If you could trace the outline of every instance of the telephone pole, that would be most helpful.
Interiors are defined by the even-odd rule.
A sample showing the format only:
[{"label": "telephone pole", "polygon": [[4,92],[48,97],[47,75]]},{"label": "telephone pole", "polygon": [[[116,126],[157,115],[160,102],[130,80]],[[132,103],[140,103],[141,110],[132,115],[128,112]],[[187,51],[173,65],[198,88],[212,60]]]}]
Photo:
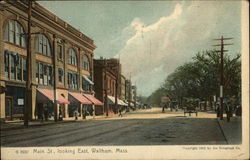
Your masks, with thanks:
[{"label": "telephone pole", "polygon": [[26,90],[25,102],[24,109],[24,126],[28,127],[29,115],[30,110],[32,107],[31,108],[32,102],[32,90],[31,86],[32,84],[31,67],[31,14],[32,4],[32,0],[29,0],[28,3],[28,26],[27,43],[27,58],[26,63],[27,73]]},{"label": "telephone pole", "polygon": [[220,120],[223,120],[223,113],[224,109],[223,102],[223,94],[224,80],[223,75],[224,77],[224,52],[228,52],[228,50],[224,50],[224,46],[227,45],[233,45],[232,43],[230,44],[225,44],[224,41],[226,40],[230,40],[234,38],[224,38],[222,35],[221,38],[217,39],[213,39],[213,40],[218,41],[220,41],[220,44],[214,45],[212,46],[220,46],[221,48],[221,50],[216,51],[221,53],[220,60],[221,58],[220,69],[220,110],[219,114],[220,116]]},{"label": "telephone pole", "polygon": [[109,112],[108,103],[107,88],[107,63],[105,58],[104,60],[104,79],[105,93],[105,100],[104,107],[106,110],[106,116],[108,116],[108,110]]},{"label": "telephone pole", "polygon": [[115,109],[117,113],[118,109],[118,94],[119,80],[119,68],[120,70],[119,64],[119,60],[117,60],[117,65],[115,71],[116,69],[116,80],[115,84],[116,82],[115,89],[116,90],[115,97]]}]

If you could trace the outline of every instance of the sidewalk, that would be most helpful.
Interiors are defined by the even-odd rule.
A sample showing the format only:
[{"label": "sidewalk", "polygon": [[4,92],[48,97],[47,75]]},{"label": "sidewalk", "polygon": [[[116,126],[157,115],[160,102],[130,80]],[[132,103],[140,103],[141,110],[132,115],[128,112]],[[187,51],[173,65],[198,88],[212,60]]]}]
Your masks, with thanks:
[{"label": "sidewalk", "polygon": [[221,129],[226,139],[228,144],[241,144],[242,140],[242,121],[241,117],[232,117],[230,118],[230,122],[227,122],[227,119],[225,114],[223,120],[217,119]]},{"label": "sidewalk", "polygon": [[[54,122],[53,118],[51,118],[47,121],[45,121],[41,122],[41,120],[37,120],[29,121],[29,126],[28,128],[33,127],[48,125],[58,124],[65,123],[81,122],[84,121],[100,119],[110,118],[112,117],[100,116],[95,116],[95,118],[92,117],[94,116],[87,116],[86,119],[82,119],[82,117],[78,117],[78,120],[75,120],[75,117],[63,118],[63,121],[60,121]],[[4,131],[13,130],[27,128],[27,127],[24,126],[24,124],[23,120],[14,120],[12,121],[8,121],[1,123],[1,131]]]}]

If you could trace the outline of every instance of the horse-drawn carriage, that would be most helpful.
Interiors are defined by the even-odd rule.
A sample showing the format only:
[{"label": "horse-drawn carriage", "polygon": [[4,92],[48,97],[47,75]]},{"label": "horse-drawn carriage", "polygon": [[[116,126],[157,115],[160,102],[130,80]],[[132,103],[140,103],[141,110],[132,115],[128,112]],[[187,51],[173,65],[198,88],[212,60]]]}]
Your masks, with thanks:
[{"label": "horse-drawn carriage", "polygon": [[184,116],[187,114],[185,113],[189,113],[189,116],[191,116],[191,113],[195,113],[197,117],[198,115],[197,104],[197,100],[195,99],[185,99],[185,106],[183,108],[184,112]]}]

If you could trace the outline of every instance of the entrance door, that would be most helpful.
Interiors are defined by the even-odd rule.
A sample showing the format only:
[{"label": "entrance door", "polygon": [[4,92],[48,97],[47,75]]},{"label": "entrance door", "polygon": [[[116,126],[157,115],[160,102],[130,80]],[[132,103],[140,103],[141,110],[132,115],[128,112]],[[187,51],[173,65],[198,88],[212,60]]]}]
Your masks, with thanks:
[{"label": "entrance door", "polygon": [[13,110],[13,97],[6,96],[5,101],[5,115],[6,119],[8,119],[12,120]]}]

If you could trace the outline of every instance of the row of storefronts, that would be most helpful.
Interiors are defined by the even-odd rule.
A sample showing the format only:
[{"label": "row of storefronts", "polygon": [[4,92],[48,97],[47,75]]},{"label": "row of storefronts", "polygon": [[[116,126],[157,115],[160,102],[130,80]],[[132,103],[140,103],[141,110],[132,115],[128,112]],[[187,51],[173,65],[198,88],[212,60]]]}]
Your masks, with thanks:
[{"label": "row of storefronts", "polygon": [[32,1],[31,24],[31,31],[32,35],[31,40],[31,89],[32,95],[28,97],[31,101],[31,107],[25,107],[27,74],[27,44],[26,37],[28,29],[28,18],[27,11],[29,2],[23,1],[14,2],[10,1],[3,1],[0,5],[0,25],[1,29],[0,46],[0,85],[5,91],[0,94],[0,119],[4,121],[18,118],[23,120],[25,108],[29,110],[29,120],[40,119],[47,117],[53,117],[56,113],[58,117],[72,117],[77,113],[80,115],[89,115],[93,116],[108,113],[113,114],[117,113],[118,107],[129,107],[134,105],[136,100],[132,100],[134,92],[132,91],[131,82],[124,77],[121,72],[121,66],[118,60],[114,59],[105,60],[105,65],[103,60],[93,60],[95,47],[94,41],[37,3]]}]

